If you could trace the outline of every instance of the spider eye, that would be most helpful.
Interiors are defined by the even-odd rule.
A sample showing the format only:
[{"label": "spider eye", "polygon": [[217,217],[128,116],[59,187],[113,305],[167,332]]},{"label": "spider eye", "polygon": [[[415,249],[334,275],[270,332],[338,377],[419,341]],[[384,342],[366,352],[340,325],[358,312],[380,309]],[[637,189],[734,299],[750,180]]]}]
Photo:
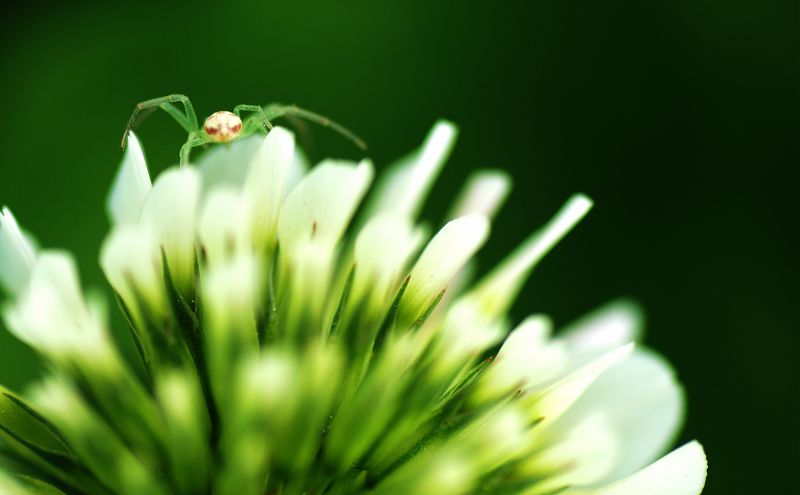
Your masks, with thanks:
[{"label": "spider eye", "polygon": [[211,141],[220,143],[229,142],[237,138],[241,132],[242,126],[242,120],[236,115],[227,111],[220,111],[214,113],[207,118],[203,127],[206,134]]}]

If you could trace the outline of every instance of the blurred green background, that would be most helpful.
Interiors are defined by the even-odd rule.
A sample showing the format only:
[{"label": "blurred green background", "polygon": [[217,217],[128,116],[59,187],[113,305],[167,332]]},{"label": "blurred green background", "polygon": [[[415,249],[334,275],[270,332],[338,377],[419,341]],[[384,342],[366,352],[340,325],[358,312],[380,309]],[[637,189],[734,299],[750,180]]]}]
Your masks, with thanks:
[{"label": "blurred green background", "polygon": [[[516,178],[514,194],[496,222],[491,242],[482,253],[483,268],[490,265],[549,217],[572,192],[584,191],[596,199],[596,209],[535,273],[514,313],[518,317],[544,310],[561,324],[618,295],[630,295],[643,303],[649,316],[647,341],[673,361],[689,393],[688,422],[681,439],[698,438],[706,445],[711,465],[706,494],[785,493],[798,481],[797,267],[798,91],[798,3],[722,0],[633,1],[629,0],[532,2],[371,1],[309,2],[221,2],[180,5],[164,2],[56,2],[4,8],[0,25],[0,199],[44,245],[77,252],[86,285],[104,286],[95,258],[106,228],[103,200],[120,158],[119,139],[132,107],[141,100],[178,91],[189,95],[201,115],[239,103],[294,102],[348,124],[370,143],[370,154],[381,167],[418,144],[437,117],[451,118],[462,127],[458,146],[432,196],[429,217],[438,220],[468,173],[481,166],[508,169]],[[156,115],[140,128],[151,166],[158,171],[174,162],[184,134],[166,115]],[[6,385],[19,387],[38,373],[40,365],[29,350],[4,333],[0,334],[0,376]],[[303,135],[314,156],[354,156],[356,151],[324,129],[311,127]]]}]

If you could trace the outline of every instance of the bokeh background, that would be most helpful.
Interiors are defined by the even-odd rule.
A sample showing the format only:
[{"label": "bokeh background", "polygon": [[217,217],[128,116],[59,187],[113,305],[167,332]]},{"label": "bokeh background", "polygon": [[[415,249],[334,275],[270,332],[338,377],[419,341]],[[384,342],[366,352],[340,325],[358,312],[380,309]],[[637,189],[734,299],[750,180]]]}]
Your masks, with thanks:
[{"label": "bokeh background", "polygon": [[[102,203],[121,155],[118,142],[132,106],[141,100],[174,92],[189,94],[201,115],[242,103],[293,102],[333,117],[358,131],[370,144],[370,154],[381,167],[418,144],[436,118],[445,116],[461,125],[460,142],[432,196],[427,215],[436,222],[469,172],[482,167],[506,168],[516,177],[514,193],[495,224],[492,240],[480,256],[487,268],[550,216],[573,191],[584,191],[598,203],[590,217],[538,268],[515,310],[516,317],[543,310],[561,324],[619,295],[635,297],[648,310],[648,342],[671,359],[687,388],[690,410],[681,441],[697,437],[706,445],[711,465],[706,494],[788,493],[798,481],[798,320],[797,193],[800,138],[798,28],[800,21],[797,2],[720,0],[473,2],[458,1],[222,2],[179,4],[141,0],[135,3],[73,1],[4,6],[0,23],[0,203],[8,205],[44,246],[65,248],[77,253],[86,285],[105,287],[96,259],[107,225]],[[155,114],[139,131],[153,168],[159,170],[174,163],[184,134],[167,116]],[[39,373],[41,365],[27,348],[2,331],[0,335],[0,376],[4,384],[20,388]],[[309,127],[301,134],[314,156],[354,156],[356,151],[324,129]]]}]

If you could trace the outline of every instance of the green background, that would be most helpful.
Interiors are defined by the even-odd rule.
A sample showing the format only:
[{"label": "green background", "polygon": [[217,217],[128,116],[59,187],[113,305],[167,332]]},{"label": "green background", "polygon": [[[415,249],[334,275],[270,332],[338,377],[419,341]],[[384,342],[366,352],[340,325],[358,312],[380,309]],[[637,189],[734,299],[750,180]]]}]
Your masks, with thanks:
[{"label": "green background", "polygon": [[[63,2],[4,8],[0,25],[0,199],[46,247],[62,247],[77,253],[86,285],[104,286],[95,258],[106,228],[103,200],[121,155],[117,143],[135,102],[173,92],[188,93],[201,115],[243,103],[289,102],[329,115],[357,130],[370,143],[370,154],[381,167],[419,143],[437,116],[452,119],[462,127],[458,146],[430,201],[429,217],[438,221],[468,172],[480,167],[504,167],[516,177],[513,195],[494,226],[492,241],[480,255],[485,269],[550,216],[573,191],[584,191],[596,199],[596,210],[537,270],[514,311],[517,317],[544,310],[561,324],[618,295],[630,295],[643,303],[649,316],[647,341],[670,358],[689,391],[688,421],[681,439],[700,438],[711,458],[707,494],[785,493],[798,482],[797,262],[798,96],[798,10],[796,2],[717,0],[542,1],[530,2],[221,2],[180,5],[163,2]],[[183,135],[178,126],[161,114],[142,126],[140,134],[154,170],[174,163]],[[40,365],[29,350],[3,332],[0,336],[0,378],[16,388],[37,375]],[[356,151],[324,130],[312,128],[304,135],[314,155],[354,156]]]}]

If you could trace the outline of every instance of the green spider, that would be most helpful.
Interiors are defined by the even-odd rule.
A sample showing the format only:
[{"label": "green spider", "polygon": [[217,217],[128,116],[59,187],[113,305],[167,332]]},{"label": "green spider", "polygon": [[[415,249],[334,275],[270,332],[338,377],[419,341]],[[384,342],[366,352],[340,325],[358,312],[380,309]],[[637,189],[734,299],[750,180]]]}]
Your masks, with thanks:
[{"label": "green spider", "polygon": [[[126,145],[128,135],[139,118],[143,117],[142,112],[149,112],[160,108],[176,120],[189,134],[180,151],[180,165],[185,166],[189,161],[189,156],[192,148],[210,143],[227,143],[259,132],[266,134],[273,128],[271,121],[286,116],[294,116],[308,120],[330,128],[350,140],[361,149],[367,149],[364,141],[343,126],[325,117],[293,105],[270,104],[266,106],[242,104],[235,107],[233,112],[219,111],[210,115],[200,127],[192,104],[187,96],[178,93],[144,101],[137,104],[128,122],[121,144],[123,150]],[[181,103],[184,109],[182,113],[174,103]],[[242,118],[242,112],[250,112],[249,116]]]}]

